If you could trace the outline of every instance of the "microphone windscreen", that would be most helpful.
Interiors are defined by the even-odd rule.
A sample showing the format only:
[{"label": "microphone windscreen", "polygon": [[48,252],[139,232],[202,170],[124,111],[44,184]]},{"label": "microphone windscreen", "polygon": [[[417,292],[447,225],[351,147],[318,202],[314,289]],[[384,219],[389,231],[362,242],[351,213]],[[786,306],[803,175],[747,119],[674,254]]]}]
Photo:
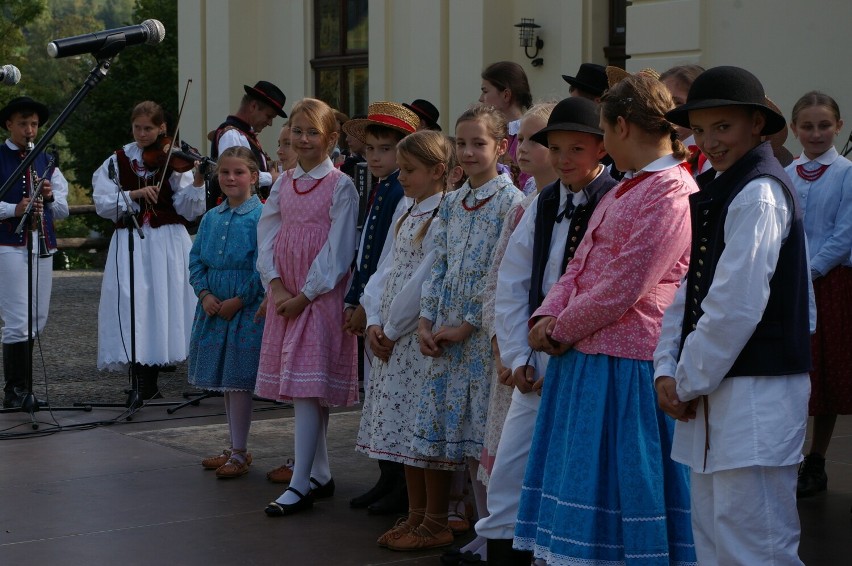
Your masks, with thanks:
[{"label": "microphone windscreen", "polygon": [[149,19],[144,21],[140,24],[146,28],[147,32],[147,40],[144,42],[149,45],[155,45],[160,43],[164,40],[166,32],[164,26],[160,21],[153,19]]}]

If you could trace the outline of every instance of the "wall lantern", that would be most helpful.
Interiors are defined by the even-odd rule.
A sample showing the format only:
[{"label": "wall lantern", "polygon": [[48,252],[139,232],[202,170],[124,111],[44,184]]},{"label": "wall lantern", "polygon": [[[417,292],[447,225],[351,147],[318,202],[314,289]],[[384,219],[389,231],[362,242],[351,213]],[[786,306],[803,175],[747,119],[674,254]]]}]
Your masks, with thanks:
[{"label": "wall lantern", "polygon": [[[543,63],[543,59],[538,56],[539,52],[543,47],[544,43],[542,39],[536,35],[535,30],[542,26],[535,23],[533,18],[522,18],[520,23],[514,25],[519,29],[519,36],[520,46],[524,47],[526,56],[530,59],[533,67],[540,67]],[[535,46],[535,53],[531,55],[528,48]]]}]

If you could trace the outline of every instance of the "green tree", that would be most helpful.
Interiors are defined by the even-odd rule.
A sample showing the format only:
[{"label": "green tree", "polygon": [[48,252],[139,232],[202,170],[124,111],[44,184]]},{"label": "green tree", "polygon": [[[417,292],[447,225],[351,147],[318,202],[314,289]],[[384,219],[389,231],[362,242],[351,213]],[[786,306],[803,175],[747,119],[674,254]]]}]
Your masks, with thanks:
[{"label": "green tree", "polygon": [[[130,46],[116,56],[106,77],[89,93],[66,123],[65,132],[71,144],[74,157],[71,167],[80,183],[87,183],[92,174],[113,151],[132,140],[130,121],[130,113],[137,102],[153,99],[164,107],[167,116],[175,116],[168,123],[173,128],[178,109],[177,3],[173,0],[136,0],[132,14],[133,22],[125,22],[120,25],[129,25],[153,18],[162,22],[166,30],[165,40],[157,46],[142,45]],[[94,57],[88,57],[91,69],[95,64]]]}]

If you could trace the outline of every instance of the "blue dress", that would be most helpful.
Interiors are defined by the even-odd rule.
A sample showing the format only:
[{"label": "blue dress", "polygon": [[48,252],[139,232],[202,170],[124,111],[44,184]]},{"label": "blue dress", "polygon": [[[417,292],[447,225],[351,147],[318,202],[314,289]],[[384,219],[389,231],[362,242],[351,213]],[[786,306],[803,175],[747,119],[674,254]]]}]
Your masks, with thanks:
[{"label": "blue dress", "polygon": [[188,379],[190,384],[206,390],[219,391],[254,391],[264,324],[253,320],[263,298],[263,288],[255,267],[257,256],[257,224],[262,212],[262,205],[256,194],[233,210],[226,201],[205,213],[190,254],[190,283],[197,294],[206,289],[222,301],[239,295],[244,305],[229,322],[217,316],[210,317],[204,311],[200,300],[196,308],[190,343]]}]

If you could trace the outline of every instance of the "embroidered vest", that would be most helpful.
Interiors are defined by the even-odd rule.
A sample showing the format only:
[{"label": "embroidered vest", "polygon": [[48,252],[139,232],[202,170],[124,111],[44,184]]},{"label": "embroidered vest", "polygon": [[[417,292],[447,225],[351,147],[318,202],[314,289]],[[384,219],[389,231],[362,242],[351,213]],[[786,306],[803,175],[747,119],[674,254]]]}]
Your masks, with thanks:
[{"label": "embroidered vest", "polygon": [[[534,234],[532,275],[529,296],[530,315],[541,305],[546,294],[542,288],[545,269],[549,258],[554,228],[560,202],[560,180],[543,188],[538,198]],[[587,197],[587,203],[576,207],[571,217],[568,238],[562,260],[563,271],[574,254],[587,229],[589,220],[600,199],[618,183],[606,170],[583,189]]]},{"label": "embroidered vest", "polygon": [[[140,212],[136,213],[137,221],[141,227],[146,220],[153,229],[168,224],[181,224],[185,226],[189,224],[187,220],[175,211],[173,204],[173,191],[169,179],[173,171],[170,167],[165,172],[166,178],[159,193],[157,202],[151,206],[143,202],[139,203],[141,208]],[[144,180],[136,174],[130,160],[122,148],[115,152],[118,168],[119,180],[123,190],[134,190],[141,187],[140,182]],[[151,177],[146,178],[143,184],[159,184],[164,172],[158,171]],[[123,218],[115,224],[117,228],[124,228],[126,225]]]},{"label": "embroidered vest", "polygon": [[[11,217],[0,221],[0,245],[17,247],[26,246],[31,230],[27,226],[19,234],[14,233],[22,217]],[[4,181],[9,178],[23,160],[19,151],[11,149],[3,142],[0,146],[0,180]],[[57,245],[53,217],[53,211],[51,205],[45,205],[43,214],[46,240],[50,249],[55,249]],[[4,202],[16,204],[20,202],[27,193],[26,176],[22,174],[20,182],[13,184],[3,198]],[[43,153],[37,156],[32,164],[38,176],[50,175],[53,171],[47,171],[48,159]]]},{"label": "embroidered vest", "polygon": [[727,211],[731,202],[749,182],[759,177],[770,177],[779,182],[790,197],[794,215],[789,235],[782,245],[777,265],[770,282],[770,296],[762,317],[753,334],[737,357],[731,369],[725,377],[790,375],[809,371],[811,364],[809,326],[808,269],[801,208],[794,192],[790,190],[792,182],[773,154],[769,142],[764,142],[746,154],[729,169],[714,179],[715,171],[700,175],[698,180],[701,190],[689,196],[692,227],[692,243],[689,268],[686,280],[686,302],[681,341],[681,350],[687,337],[696,327],[703,313],[702,303],[712,284],[719,259],[725,248],[724,227]]}]

